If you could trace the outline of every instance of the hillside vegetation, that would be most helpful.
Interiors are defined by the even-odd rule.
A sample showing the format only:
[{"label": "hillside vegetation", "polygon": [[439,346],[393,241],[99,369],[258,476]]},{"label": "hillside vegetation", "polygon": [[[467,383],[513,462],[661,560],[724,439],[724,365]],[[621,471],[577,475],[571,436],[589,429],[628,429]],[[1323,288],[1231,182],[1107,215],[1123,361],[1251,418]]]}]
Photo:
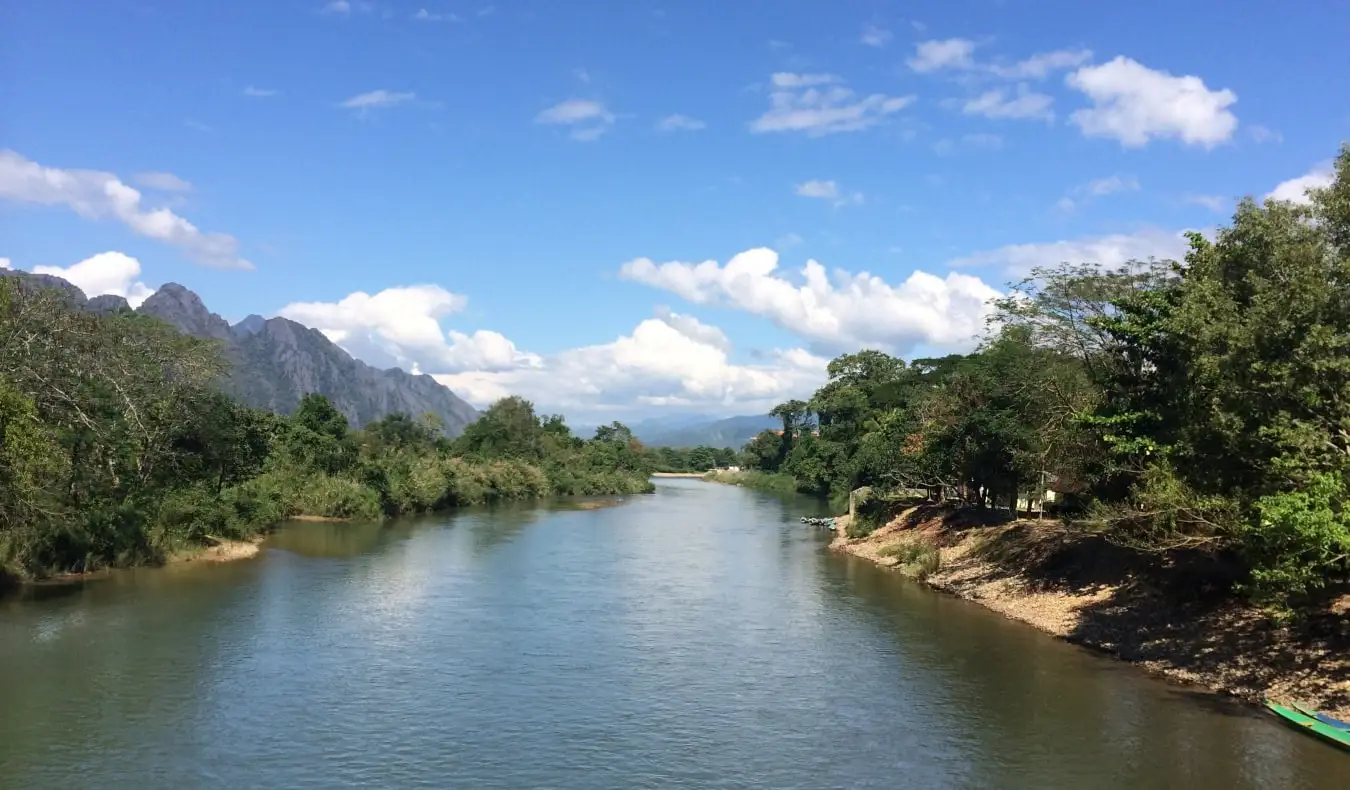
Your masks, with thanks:
[{"label": "hillside vegetation", "polygon": [[1350,570],[1350,280],[1350,148],[1342,148],[1330,187],[1312,191],[1307,204],[1246,199],[1212,240],[1193,232],[1185,261],[1141,262],[1114,269],[1068,264],[1037,270],[1000,302],[984,343],[975,353],[906,362],[872,349],[842,356],[829,364],[829,381],[808,401],[790,401],[775,408],[783,433],[763,432],[747,445],[742,462],[758,470],[790,475],[801,491],[844,498],[856,488],[871,487],[854,532],[864,532],[889,518],[901,493],[921,489],[936,499],[977,508],[1038,509],[1046,487],[1058,493],[1054,506],[1071,528],[1168,564],[1182,552],[1233,569],[1233,588],[1258,600],[1287,606],[1346,583]]},{"label": "hillside vegetation", "polygon": [[62,291],[0,277],[0,577],[25,579],[110,566],[160,561],[172,553],[224,539],[243,539],[293,515],[371,518],[470,504],[556,495],[630,493],[650,490],[648,454],[621,424],[602,427],[591,441],[574,436],[560,416],[539,417],[527,401],[510,397],[491,406],[455,440],[446,439],[441,418],[394,413],[352,431],[348,418],[323,395],[306,394],[290,417],[242,405],[220,390],[230,371],[224,341],[191,336],[155,318],[126,310],[90,311]]}]

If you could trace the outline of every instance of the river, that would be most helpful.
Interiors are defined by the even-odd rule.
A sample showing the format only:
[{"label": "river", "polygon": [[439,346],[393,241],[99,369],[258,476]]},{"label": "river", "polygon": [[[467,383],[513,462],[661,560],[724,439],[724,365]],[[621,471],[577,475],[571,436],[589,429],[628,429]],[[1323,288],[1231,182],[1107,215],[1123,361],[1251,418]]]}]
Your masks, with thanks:
[{"label": "river", "polygon": [[603,509],[532,507],[480,510],[394,524],[295,524],[273,536],[260,558],[233,563],[141,570],[0,602],[0,788],[742,788],[1283,788],[1350,787],[1350,757],[1235,705],[1154,678],[826,548],[828,533],[798,524],[817,504],[693,480],[662,480],[655,493]]}]

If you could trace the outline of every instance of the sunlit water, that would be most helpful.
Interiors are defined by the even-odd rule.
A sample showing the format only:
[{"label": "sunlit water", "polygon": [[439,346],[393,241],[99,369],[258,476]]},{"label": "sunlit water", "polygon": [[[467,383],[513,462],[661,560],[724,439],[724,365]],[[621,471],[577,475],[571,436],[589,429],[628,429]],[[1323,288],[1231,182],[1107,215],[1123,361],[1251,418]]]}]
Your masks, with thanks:
[{"label": "sunlit water", "polygon": [[618,507],[593,510],[526,508],[473,512],[392,526],[303,524],[284,529],[257,560],[126,573],[40,598],[0,602],[0,788],[734,788],[1350,788],[1350,757],[1244,709],[1174,687],[958,600],[940,596],[870,565],[825,551],[826,533],[797,523],[819,506],[698,481],[673,480]]}]

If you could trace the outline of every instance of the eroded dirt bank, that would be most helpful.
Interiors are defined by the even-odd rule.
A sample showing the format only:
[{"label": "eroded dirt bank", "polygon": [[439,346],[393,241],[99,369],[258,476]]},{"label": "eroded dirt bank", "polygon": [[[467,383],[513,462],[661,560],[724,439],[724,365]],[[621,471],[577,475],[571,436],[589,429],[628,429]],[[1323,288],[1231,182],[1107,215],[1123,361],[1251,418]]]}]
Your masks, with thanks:
[{"label": "eroded dirt bank", "polygon": [[1210,563],[1201,572],[1182,556],[1161,563],[1156,555],[1143,555],[1068,531],[1057,523],[1024,521],[1001,525],[982,525],[975,514],[931,506],[912,509],[865,538],[849,539],[844,534],[845,518],[831,547],[921,578],[925,584],[976,602],[1071,642],[1100,650],[1171,678],[1255,702],[1265,698],[1311,705],[1342,718],[1350,718],[1350,595],[1331,602],[1296,626],[1283,625],[1233,597]]}]

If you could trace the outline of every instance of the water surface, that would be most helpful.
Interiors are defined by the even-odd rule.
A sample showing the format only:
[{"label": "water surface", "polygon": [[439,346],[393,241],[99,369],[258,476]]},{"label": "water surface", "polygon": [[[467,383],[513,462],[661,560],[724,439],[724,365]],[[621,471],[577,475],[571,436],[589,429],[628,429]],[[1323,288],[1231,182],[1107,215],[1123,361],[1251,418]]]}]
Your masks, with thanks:
[{"label": "water surface", "polygon": [[229,564],[137,571],[24,600],[0,601],[0,788],[330,788],[363,787],[568,788],[1282,788],[1350,787],[1350,757],[1244,709],[1149,677],[1132,668],[1062,643],[971,604],[933,593],[864,562],[824,551],[827,534],[798,524],[819,505],[693,480],[664,480],[655,493],[604,509],[508,508],[391,525],[297,524],[276,535],[258,559]]}]

